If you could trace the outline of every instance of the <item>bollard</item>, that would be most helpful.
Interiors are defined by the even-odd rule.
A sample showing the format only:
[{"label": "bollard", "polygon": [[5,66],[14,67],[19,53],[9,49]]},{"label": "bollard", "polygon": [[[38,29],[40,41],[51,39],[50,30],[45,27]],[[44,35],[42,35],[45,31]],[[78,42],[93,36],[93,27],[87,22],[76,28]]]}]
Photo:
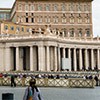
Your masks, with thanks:
[{"label": "bollard", "polygon": [[14,96],[13,93],[3,93],[2,96],[2,100],[14,100]]}]

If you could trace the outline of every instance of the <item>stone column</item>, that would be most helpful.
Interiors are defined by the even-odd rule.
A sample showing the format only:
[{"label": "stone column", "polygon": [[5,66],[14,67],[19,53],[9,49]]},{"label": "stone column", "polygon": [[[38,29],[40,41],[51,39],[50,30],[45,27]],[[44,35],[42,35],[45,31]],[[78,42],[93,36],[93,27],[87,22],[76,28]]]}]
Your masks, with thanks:
[{"label": "stone column", "polygon": [[49,49],[50,51],[49,46],[46,46],[47,52],[46,57],[47,55],[47,62],[46,63],[47,71],[50,71],[50,53]]},{"label": "stone column", "polygon": [[97,68],[100,69],[100,50],[98,48],[97,51]]},{"label": "stone column", "polygon": [[30,46],[30,71],[34,71],[33,64],[33,46]]},{"label": "stone column", "polygon": [[60,47],[58,47],[58,69],[56,69],[60,71],[61,67],[61,58],[60,51]]},{"label": "stone column", "polygon": [[54,63],[55,67],[55,71],[57,71],[57,47],[54,48],[54,52],[55,56],[54,54],[55,62],[54,60],[55,65]]},{"label": "stone column", "polygon": [[94,69],[94,53],[92,48],[91,51],[91,68]]},{"label": "stone column", "polygon": [[16,70],[18,71],[20,69],[19,62],[19,47],[16,47]]},{"label": "stone column", "polygon": [[82,49],[80,47],[79,52],[79,65],[81,71],[83,66],[82,57]]},{"label": "stone column", "polygon": [[38,67],[39,71],[44,71],[44,53],[43,46],[38,46],[38,59],[39,65],[38,63],[39,67],[38,65],[39,69]]},{"label": "stone column", "polygon": [[5,55],[5,61],[6,59],[5,64],[5,71],[10,71],[11,69],[11,54],[10,47],[6,47],[5,50],[6,50]]},{"label": "stone column", "polygon": [[88,69],[88,58],[87,49],[85,49],[85,68]]},{"label": "stone column", "polygon": [[77,66],[76,57],[76,48],[74,48],[74,71],[77,71],[77,67],[76,69]]}]

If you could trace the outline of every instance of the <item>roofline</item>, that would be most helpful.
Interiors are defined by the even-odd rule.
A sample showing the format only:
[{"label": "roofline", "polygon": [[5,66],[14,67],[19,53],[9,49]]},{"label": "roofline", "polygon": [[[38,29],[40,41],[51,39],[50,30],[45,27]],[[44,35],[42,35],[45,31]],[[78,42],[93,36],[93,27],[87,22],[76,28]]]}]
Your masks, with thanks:
[{"label": "roofline", "polygon": [[0,10],[11,10],[13,8],[0,8]]},{"label": "roofline", "polygon": [[11,13],[15,5],[17,0],[15,0],[15,1],[11,9]]}]

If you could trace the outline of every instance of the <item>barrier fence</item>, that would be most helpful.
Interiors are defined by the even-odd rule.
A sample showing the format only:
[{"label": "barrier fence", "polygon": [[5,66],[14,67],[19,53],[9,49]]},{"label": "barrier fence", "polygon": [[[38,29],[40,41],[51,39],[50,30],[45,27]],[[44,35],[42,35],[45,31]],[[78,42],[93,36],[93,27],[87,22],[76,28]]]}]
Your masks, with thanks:
[{"label": "barrier fence", "polygon": [[[91,79],[76,78],[70,78],[66,79],[62,78],[58,79],[53,78],[55,79],[43,78],[36,78],[36,82],[37,86],[46,87],[69,87],[69,88],[73,87],[86,88],[84,87],[88,88],[92,88],[96,85],[96,81],[93,79],[89,80]],[[25,77],[22,78],[18,77],[16,78],[15,79],[16,85],[19,86],[25,86],[29,85],[29,81],[31,78],[32,77],[28,77],[24,78]],[[11,84],[11,77],[9,76],[5,77],[0,78],[0,86],[10,86]]]}]

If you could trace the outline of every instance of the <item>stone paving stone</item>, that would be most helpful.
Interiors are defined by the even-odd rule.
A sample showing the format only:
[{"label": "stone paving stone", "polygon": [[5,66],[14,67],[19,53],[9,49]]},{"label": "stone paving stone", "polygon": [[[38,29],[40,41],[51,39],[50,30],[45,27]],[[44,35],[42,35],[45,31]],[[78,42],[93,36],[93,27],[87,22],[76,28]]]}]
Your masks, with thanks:
[{"label": "stone paving stone", "polygon": [[[48,87],[44,88],[46,87],[40,87],[41,92],[44,99],[45,100],[99,100],[100,98],[100,87],[95,87],[94,89],[84,88],[85,89],[81,88],[64,88],[60,87],[62,88],[52,87],[53,88]],[[2,100],[2,93],[13,93],[14,95],[14,100],[22,100],[22,98],[24,94],[25,88],[27,87],[13,87],[15,88],[10,87],[6,86],[8,87],[0,87],[0,100]]]}]

